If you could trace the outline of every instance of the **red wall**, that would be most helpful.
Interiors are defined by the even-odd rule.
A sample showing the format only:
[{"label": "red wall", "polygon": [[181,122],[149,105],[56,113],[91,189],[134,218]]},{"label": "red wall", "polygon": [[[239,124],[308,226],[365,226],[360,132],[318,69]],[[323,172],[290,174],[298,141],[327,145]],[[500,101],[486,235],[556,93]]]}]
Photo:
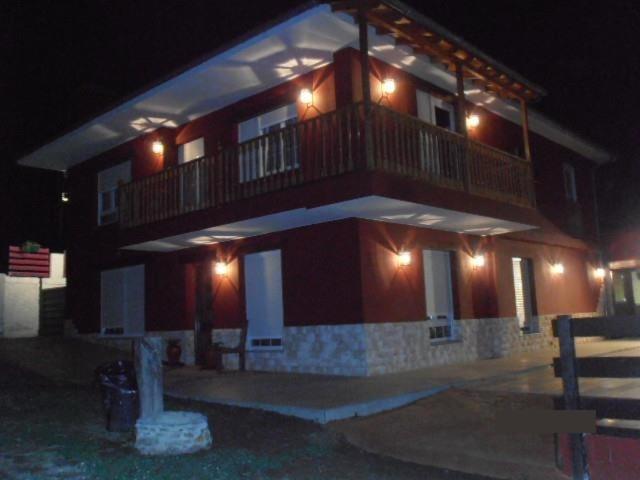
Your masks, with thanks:
[{"label": "red wall", "polygon": [[[588,251],[514,240],[507,236],[484,238],[381,222],[360,221],[363,315],[366,322],[410,321],[424,319],[426,312],[422,258],[422,249],[440,249],[454,252],[454,293],[457,318],[515,317],[515,309],[511,257],[524,257],[533,259],[537,309],[539,315],[592,312],[597,309],[600,284],[593,276],[593,270],[597,265]],[[397,267],[396,253],[406,249],[412,253],[412,264],[405,267]],[[485,254],[486,263],[484,267],[473,267],[471,263],[472,256],[477,253]],[[561,262],[566,269],[563,275],[551,274],[551,264]]]}]

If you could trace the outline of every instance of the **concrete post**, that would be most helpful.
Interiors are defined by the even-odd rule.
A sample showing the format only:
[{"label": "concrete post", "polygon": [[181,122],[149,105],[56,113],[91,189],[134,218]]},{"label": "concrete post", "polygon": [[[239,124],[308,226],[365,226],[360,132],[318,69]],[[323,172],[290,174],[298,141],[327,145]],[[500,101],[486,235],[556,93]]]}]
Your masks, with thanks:
[{"label": "concrete post", "polygon": [[162,338],[146,336],[136,340],[135,357],[135,365],[138,387],[140,403],[140,418],[145,419],[154,417],[164,412],[163,395],[163,383],[162,354]]}]

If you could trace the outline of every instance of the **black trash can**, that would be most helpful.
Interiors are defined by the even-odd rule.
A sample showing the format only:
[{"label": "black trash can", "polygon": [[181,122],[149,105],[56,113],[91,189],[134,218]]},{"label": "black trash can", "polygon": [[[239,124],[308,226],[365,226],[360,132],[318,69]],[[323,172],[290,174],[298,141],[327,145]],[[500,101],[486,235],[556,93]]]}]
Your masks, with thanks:
[{"label": "black trash can", "polygon": [[139,407],[135,370],[132,362],[123,360],[102,365],[95,370],[96,380],[100,387],[106,420],[106,430],[121,432],[128,431],[133,428],[138,417]]}]

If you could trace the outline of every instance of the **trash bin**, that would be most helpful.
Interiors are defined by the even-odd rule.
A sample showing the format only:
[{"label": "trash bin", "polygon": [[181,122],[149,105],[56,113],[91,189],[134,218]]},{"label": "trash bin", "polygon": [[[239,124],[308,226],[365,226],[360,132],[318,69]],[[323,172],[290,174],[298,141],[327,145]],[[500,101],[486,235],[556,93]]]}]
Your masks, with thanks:
[{"label": "trash bin", "polygon": [[122,432],[132,430],[138,417],[139,408],[135,370],[131,361],[121,361],[109,363],[102,365],[95,370],[96,380],[100,387],[103,406],[106,418],[106,430]]}]

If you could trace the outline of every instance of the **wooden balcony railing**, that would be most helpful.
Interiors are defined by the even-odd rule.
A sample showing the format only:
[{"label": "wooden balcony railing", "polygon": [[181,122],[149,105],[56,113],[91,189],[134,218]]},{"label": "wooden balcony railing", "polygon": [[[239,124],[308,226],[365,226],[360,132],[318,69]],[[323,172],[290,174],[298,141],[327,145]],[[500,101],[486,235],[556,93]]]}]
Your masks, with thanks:
[{"label": "wooden balcony railing", "polygon": [[[363,104],[353,104],[343,108],[287,127],[220,151],[209,157],[201,158],[121,186],[119,196],[120,225],[124,227],[132,227],[162,220],[194,211],[229,204],[236,201],[354,171],[377,170],[423,180],[427,183],[460,190],[524,206],[534,206],[531,165],[527,161],[492,148],[469,140],[462,136],[380,106],[372,106],[367,129]],[[371,132],[368,142],[364,131]]]}]

